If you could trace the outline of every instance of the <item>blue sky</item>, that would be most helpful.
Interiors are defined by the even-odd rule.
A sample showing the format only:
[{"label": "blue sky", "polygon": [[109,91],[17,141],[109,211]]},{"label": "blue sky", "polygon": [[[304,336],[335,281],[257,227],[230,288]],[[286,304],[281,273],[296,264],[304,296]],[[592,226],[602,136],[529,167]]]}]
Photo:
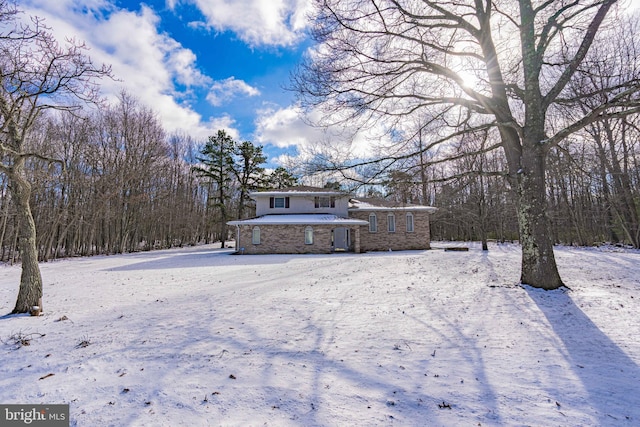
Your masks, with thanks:
[{"label": "blue sky", "polygon": [[[351,137],[340,141],[340,133],[323,133],[320,129],[309,127],[295,101],[294,94],[283,89],[289,82],[290,73],[313,44],[307,36],[310,0],[148,0],[143,3],[131,0],[19,0],[19,6],[29,14],[44,17],[59,41],[71,37],[86,43],[95,62],[111,64],[118,81],[103,80],[102,85],[105,95],[114,99],[124,88],[157,113],[167,131],[187,133],[199,142],[223,128],[239,141],[249,140],[264,147],[269,159],[269,166],[292,163],[291,159],[326,144],[328,138],[337,148],[338,156],[367,157],[374,145],[393,146],[392,132],[377,122],[372,129],[355,130]],[[635,8],[640,6],[640,0],[629,0],[628,5]]]},{"label": "blue sky", "polygon": [[200,142],[223,128],[238,140],[248,140],[264,145],[271,165],[277,165],[284,155],[296,156],[300,147],[319,139],[319,132],[306,126],[296,105],[294,94],[284,89],[289,82],[289,75],[311,44],[306,35],[309,0],[149,0],[143,3],[129,0],[21,0],[18,5],[29,14],[44,18],[59,40],[71,37],[86,43],[95,62],[111,64],[118,81],[103,81],[102,86],[106,96],[113,98],[124,88],[157,112],[166,130],[187,133]]}]

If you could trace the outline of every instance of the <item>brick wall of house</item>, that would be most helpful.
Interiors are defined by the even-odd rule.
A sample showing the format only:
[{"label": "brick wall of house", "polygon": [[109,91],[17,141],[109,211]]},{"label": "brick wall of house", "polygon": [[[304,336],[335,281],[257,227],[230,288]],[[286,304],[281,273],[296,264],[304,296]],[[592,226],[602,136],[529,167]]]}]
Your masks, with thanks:
[{"label": "brick wall of house", "polygon": [[285,254],[308,253],[332,253],[331,231],[336,226],[320,225],[316,225],[312,226],[314,233],[313,245],[305,244],[305,233],[306,225],[260,225],[261,243],[257,245],[252,243],[252,234],[253,226],[249,225],[240,225],[240,237],[238,251],[248,254]]},{"label": "brick wall of house", "polygon": [[[372,233],[367,226],[363,226],[360,231],[360,243],[362,252],[369,251],[404,250],[419,250],[430,249],[430,213],[423,211],[387,211],[383,210],[373,211],[360,211],[354,210],[349,212],[349,217],[369,221],[369,215],[375,212],[377,219],[377,232]],[[414,220],[414,232],[406,232],[406,212],[412,212]],[[395,232],[388,232],[388,213],[394,213],[395,217]]]}]

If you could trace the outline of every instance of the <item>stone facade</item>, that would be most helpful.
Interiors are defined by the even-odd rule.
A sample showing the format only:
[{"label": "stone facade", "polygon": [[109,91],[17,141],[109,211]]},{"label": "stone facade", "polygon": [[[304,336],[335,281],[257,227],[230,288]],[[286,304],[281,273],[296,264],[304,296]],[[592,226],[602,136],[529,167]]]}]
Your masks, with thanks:
[{"label": "stone facade", "polygon": [[[256,201],[256,217],[228,222],[236,228],[236,251],[242,254],[269,254],[328,253],[340,251],[356,252],[398,250],[430,250],[430,214],[437,210],[433,207],[403,203],[377,198],[350,198],[348,194],[338,191],[302,186],[252,193],[250,197]],[[377,229],[372,231],[370,227],[370,216],[375,214]],[[307,240],[307,230],[313,230],[313,240],[310,244]],[[259,243],[253,243],[254,230],[259,230]],[[391,216],[395,225],[394,230],[389,227]],[[408,223],[408,214],[412,220]]]},{"label": "stone facade", "polygon": [[[369,221],[370,214],[375,214],[377,222],[377,231],[372,233],[366,225],[360,229],[360,246],[362,252],[371,251],[404,250],[423,250],[430,249],[430,214],[422,210],[378,210],[374,211],[368,210],[363,211],[350,211],[349,217]],[[407,230],[407,213],[413,214],[414,232],[408,232]],[[395,219],[395,232],[388,232],[388,218],[389,214],[393,214]]]},{"label": "stone facade", "polygon": [[[252,244],[252,235],[255,225],[239,225],[238,230],[238,252],[242,254],[297,254],[306,253],[315,254],[330,253],[334,251],[332,239],[332,231],[337,227],[330,225],[269,225],[259,225],[260,233],[260,244]],[[362,232],[355,227],[348,227],[352,236],[349,251],[360,252],[359,236]],[[313,244],[305,244],[305,231],[309,226],[313,231]]]}]

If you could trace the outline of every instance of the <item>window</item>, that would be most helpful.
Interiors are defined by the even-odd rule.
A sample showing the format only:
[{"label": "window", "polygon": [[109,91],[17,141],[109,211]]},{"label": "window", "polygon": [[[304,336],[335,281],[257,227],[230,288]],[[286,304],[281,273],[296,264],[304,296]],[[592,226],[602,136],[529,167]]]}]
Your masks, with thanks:
[{"label": "window", "polygon": [[388,232],[392,233],[395,232],[395,218],[394,214],[389,214],[387,219],[388,225]]},{"label": "window", "polygon": [[313,228],[311,227],[306,227],[305,230],[305,244],[309,245],[313,244],[313,237],[314,239]]},{"label": "window", "polygon": [[314,199],[315,203],[315,208],[335,208],[335,197],[331,196],[333,197],[316,196]]},{"label": "window", "polygon": [[369,216],[369,232],[373,233],[377,232],[377,218],[375,213],[371,213]]},{"label": "window", "polygon": [[256,226],[252,230],[252,243],[256,245],[259,244],[260,244],[260,237],[261,239],[260,232],[260,228]]},{"label": "window", "polygon": [[270,208],[289,208],[290,206],[290,198],[288,197],[270,197]]},{"label": "window", "polygon": [[414,232],[414,217],[412,213],[407,213],[406,216],[406,231],[410,233]]}]

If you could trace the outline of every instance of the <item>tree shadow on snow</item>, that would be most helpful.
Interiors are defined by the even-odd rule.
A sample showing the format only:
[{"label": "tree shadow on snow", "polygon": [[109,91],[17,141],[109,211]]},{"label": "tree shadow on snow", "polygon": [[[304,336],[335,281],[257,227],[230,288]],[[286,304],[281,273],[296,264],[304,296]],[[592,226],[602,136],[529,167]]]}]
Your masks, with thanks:
[{"label": "tree shadow on snow", "polygon": [[[552,333],[563,343],[566,358],[574,375],[579,378],[589,399],[589,406],[593,408],[600,425],[611,425],[616,422],[625,424],[634,421],[632,415],[636,410],[631,401],[640,394],[640,366],[628,356],[622,348],[617,344],[577,306],[566,289],[547,291],[525,286],[525,290],[545,316],[553,330]],[[569,385],[565,390],[572,390]]]},{"label": "tree shadow on snow", "polygon": [[226,249],[218,249],[216,250],[204,249],[200,251],[182,252],[177,252],[166,254],[156,254],[149,252],[142,256],[137,257],[144,259],[137,262],[107,269],[109,271],[130,271],[153,270],[194,268],[204,268],[220,266],[231,266],[235,265],[244,266],[249,266],[265,264],[277,264],[289,262],[292,256],[271,255],[232,256],[233,251]]},{"label": "tree shadow on snow", "polygon": [[[118,342],[100,349],[100,337],[88,348],[93,354],[73,364],[89,370],[95,358],[111,360],[114,368],[109,383],[100,385],[101,410],[107,418],[111,417],[121,425],[135,425],[159,418],[163,407],[180,407],[190,416],[197,414],[211,422],[235,424],[244,421],[238,409],[262,418],[251,422],[277,425],[283,420],[301,425],[323,425],[334,415],[335,421],[360,419],[364,425],[398,423],[408,426],[423,426],[426,420],[437,420],[445,414],[436,406],[440,396],[433,396],[426,390],[419,390],[423,375],[401,380],[376,371],[376,366],[364,366],[348,358],[353,349],[333,350],[335,329],[339,321],[331,317],[321,324],[312,321],[307,312],[314,306],[312,301],[303,309],[281,308],[281,314],[298,320],[298,327],[278,331],[260,328],[260,321],[253,325],[217,316],[214,311],[200,313],[196,320],[188,315],[180,319],[166,319],[159,313],[139,318],[144,327],[109,336]],[[185,334],[167,334],[167,328],[184,328]],[[167,422],[178,422],[179,411],[168,415]],[[86,382],[83,392],[94,395],[91,381]],[[72,414],[80,425],[89,415]],[[103,329],[117,328],[117,317]],[[127,375],[117,376],[125,362]],[[147,415],[154,408],[160,412],[155,416]],[[398,351],[390,347],[388,352],[394,356]],[[153,386],[141,385],[146,381],[153,381]],[[117,410],[116,414],[107,415],[111,408]],[[341,394],[341,399],[335,399],[335,393]]]}]

